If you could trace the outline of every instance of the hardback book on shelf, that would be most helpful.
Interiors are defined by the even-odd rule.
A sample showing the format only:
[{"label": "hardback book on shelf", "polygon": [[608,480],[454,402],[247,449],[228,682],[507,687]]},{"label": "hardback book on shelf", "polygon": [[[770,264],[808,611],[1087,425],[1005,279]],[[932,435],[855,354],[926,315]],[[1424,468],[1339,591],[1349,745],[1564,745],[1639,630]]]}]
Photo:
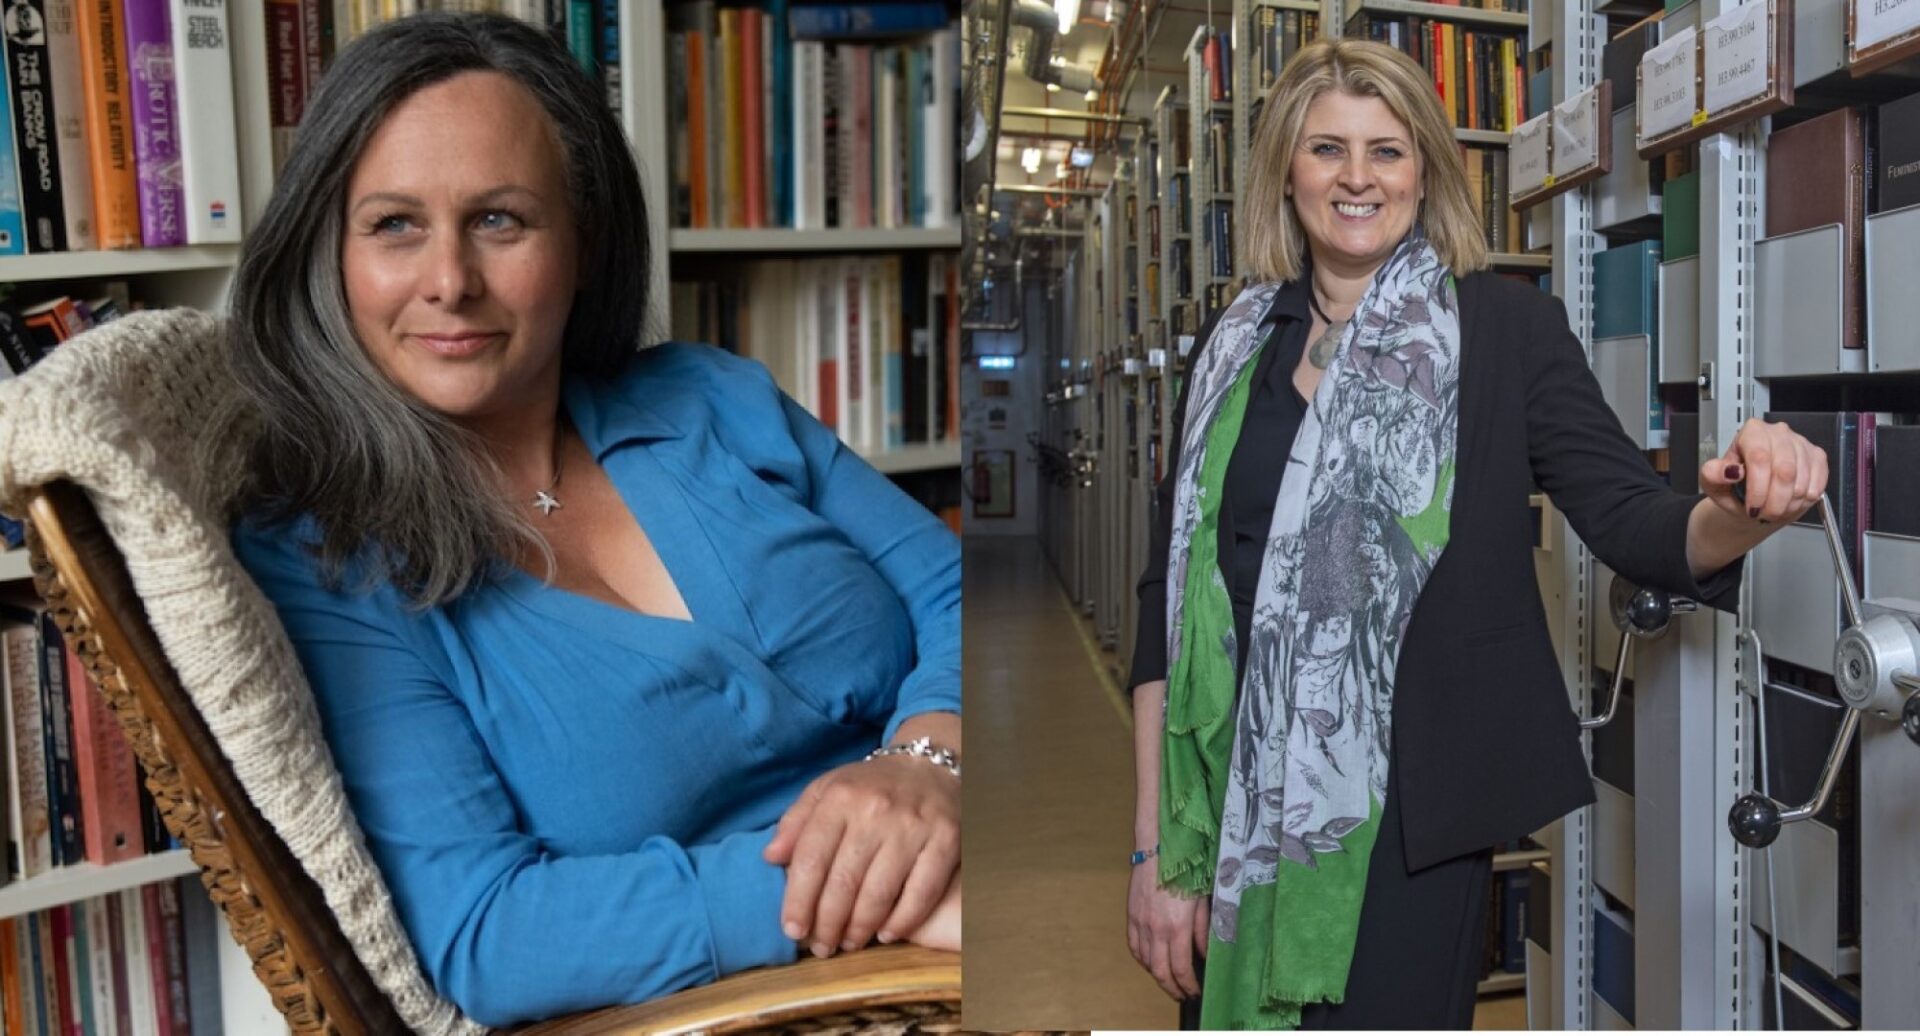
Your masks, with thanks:
[{"label": "hardback book on shelf", "polygon": [[959,37],[952,24],[902,40],[815,38],[786,30],[792,19],[816,8],[788,8],[782,0],[739,6],[692,0],[668,8],[670,162],[674,226],[693,228],[784,228],[945,227],[957,222],[958,189],[955,156]]},{"label": "hardback book on shelf", "polygon": [[0,255],[238,242],[240,231],[238,167],[233,109],[233,76],[224,0],[18,0],[8,8],[5,49],[9,118],[0,121],[0,157],[10,157],[10,183],[0,184]]},{"label": "hardback book on shelf", "polygon": [[1491,31],[1413,15],[1387,15],[1362,9],[1348,21],[1347,35],[1386,42],[1407,54],[1428,70],[1455,127],[1510,132],[1524,120],[1527,86],[1523,42],[1514,31]]},{"label": "hardback book on shelf", "polygon": [[[1867,206],[1865,117],[1861,108],[1847,106],[1771,133],[1766,140],[1766,189],[1765,234],[1770,237],[1837,223],[1843,226],[1842,270],[1844,298],[1841,347],[1862,348],[1865,344],[1865,258],[1864,225]],[[1808,343],[1811,348],[1834,343]]]},{"label": "hardback book on shelf", "polygon": [[870,455],[911,445],[958,439],[958,260],[943,254],[908,253],[904,255],[761,261],[725,278],[673,281],[672,309],[675,339],[708,342],[763,363],[786,393],[831,428],[854,450]]}]

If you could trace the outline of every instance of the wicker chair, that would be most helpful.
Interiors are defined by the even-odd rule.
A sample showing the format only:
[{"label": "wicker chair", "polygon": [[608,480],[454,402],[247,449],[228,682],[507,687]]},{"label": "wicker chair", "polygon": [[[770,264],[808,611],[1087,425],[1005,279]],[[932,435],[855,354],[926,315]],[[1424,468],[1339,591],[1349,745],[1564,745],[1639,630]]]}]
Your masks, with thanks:
[{"label": "wicker chair", "polygon": [[[149,621],[123,558],[86,493],[68,481],[44,484],[28,498],[29,542],[34,580],[63,631],[102,690],[138,756],[169,830],[187,846],[210,893],[294,1033],[404,1033],[406,1026],[349,945],[319,889],[246,795],[204,720],[185,692]],[[606,1009],[533,1025],[518,1031],[559,1036],[645,1032],[950,1032],[958,1030],[960,967],[957,955],[901,945],[749,972],[647,1004]]]}]

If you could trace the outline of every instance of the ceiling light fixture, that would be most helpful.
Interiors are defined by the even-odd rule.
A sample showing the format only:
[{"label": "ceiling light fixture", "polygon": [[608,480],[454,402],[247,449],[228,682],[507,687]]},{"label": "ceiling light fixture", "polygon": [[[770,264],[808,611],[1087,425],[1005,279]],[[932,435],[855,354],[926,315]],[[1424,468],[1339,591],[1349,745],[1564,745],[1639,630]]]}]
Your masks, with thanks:
[{"label": "ceiling light fixture", "polygon": [[1065,34],[1071,32],[1079,17],[1080,0],[1054,0],[1054,5],[1059,17],[1060,33]]},{"label": "ceiling light fixture", "polygon": [[1041,164],[1042,156],[1040,149],[1036,147],[1028,147],[1023,151],[1021,161],[1022,168],[1029,174],[1036,174]]}]

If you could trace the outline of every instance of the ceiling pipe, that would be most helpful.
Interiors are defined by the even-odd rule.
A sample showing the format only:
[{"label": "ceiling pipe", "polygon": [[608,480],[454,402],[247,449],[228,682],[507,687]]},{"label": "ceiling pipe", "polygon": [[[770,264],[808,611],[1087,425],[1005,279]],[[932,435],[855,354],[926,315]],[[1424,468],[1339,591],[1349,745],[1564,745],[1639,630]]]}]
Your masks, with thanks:
[{"label": "ceiling pipe", "polygon": [[1077,94],[1083,94],[1095,88],[1097,81],[1092,73],[1082,69],[1053,64],[1052,57],[1060,33],[1059,16],[1052,5],[1044,0],[1010,0],[1012,28],[1027,28],[1032,33],[1023,68],[1027,76],[1035,81]]}]

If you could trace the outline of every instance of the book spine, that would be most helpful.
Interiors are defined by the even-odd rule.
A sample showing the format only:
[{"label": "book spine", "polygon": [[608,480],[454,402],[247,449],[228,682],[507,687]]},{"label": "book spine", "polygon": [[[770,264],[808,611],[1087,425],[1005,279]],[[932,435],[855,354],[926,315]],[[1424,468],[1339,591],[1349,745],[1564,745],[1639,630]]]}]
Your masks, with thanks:
[{"label": "book spine", "polygon": [[90,932],[87,927],[88,903],[83,900],[70,904],[69,969],[73,977],[72,1006],[75,1023],[73,1029],[75,1036],[91,1036],[101,1031],[95,1011]]},{"label": "book spine", "polygon": [[78,14],[87,0],[45,0],[49,75],[52,88],[55,118],[54,141],[59,154],[61,173],[60,186],[67,237],[67,251],[82,251],[100,248],[99,223],[96,217],[95,165],[90,134],[93,118],[86,81],[86,51],[90,43],[83,43],[82,25]]},{"label": "book spine", "polygon": [[277,178],[291,149],[293,135],[301,116],[304,103],[304,78],[301,73],[301,29],[297,0],[264,0],[268,81],[268,98],[272,167]]},{"label": "book spine", "polygon": [[99,247],[111,249],[140,248],[140,209],[120,0],[73,0],[80,41],[81,79],[85,97],[84,109],[94,205],[94,227]]},{"label": "book spine", "polygon": [[51,810],[53,815],[56,865],[65,866],[85,860],[85,847],[73,749],[73,736],[66,676],[64,639],[51,612],[42,613],[40,626],[42,661],[41,681],[45,722]]},{"label": "book spine", "polygon": [[10,95],[4,80],[0,78],[0,256],[24,254],[26,249],[26,224],[21,195],[21,186]]},{"label": "book spine", "polygon": [[609,108],[618,119],[622,114],[623,103],[621,98],[622,82],[620,30],[620,0],[599,0],[595,13],[595,29],[598,46],[596,57]]},{"label": "book spine", "polygon": [[157,1031],[157,1006],[153,994],[152,969],[143,902],[140,889],[131,889],[112,894],[119,901],[123,933],[127,986],[133,1033],[152,1033]]},{"label": "book spine", "polygon": [[102,897],[107,913],[107,929],[112,960],[112,983],[116,1032],[122,1036],[134,1036],[133,1019],[133,998],[124,902],[119,892]]},{"label": "book spine", "polygon": [[838,45],[816,44],[821,66],[818,89],[815,95],[819,106],[820,137],[821,201],[826,226],[835,228],[850,225],[842,200],[845,182],[845,127],[851,120],[842,118],[842,59],[845,47]]},{"label": "book spine", "polygon": [[770,172],[771,211],[769,218],[773,226],[796,227],[795,181],[796,137],[793,130],[795,101],[795,93],[787,88],[793,77],[793,43],[787,27],[788,0],[768,0],[763,46],[768,55],[768,82],[770,86],[769,139],[773,162]]},{"label": "book spine", "polygon": [[875,227],[890,228],[898,226],[892,196],[898,182],[899,170],[895,163],[895,135],[898,129],[894,104],[897,70],[891,59],[894,52],[890,49],[877,49],[873,54],[873,154],[875,197]]},{"label": "book spine", "polygon": [[181,157],[187,244],[239,243],[242,229],[232,81],[233,75],[226,0],[169,0],[169,18],[174,54],[179,149]]},{"label": "book spine", "polygon": [[83,756],[81,768],[81,800],[88,805],[84,815],[89,861],[104,865],[144,855],[139,808],[138,775],[132,750],[104,695],[75,654],[68,651],[69,687],[73,695],[77,745]]},{"label": "book spine", "polygon": [[180,179],[181,165],[176,124],[176,104],[172,49],[165,0],[125,0],[125,26],[131,78],[134,138],[140,220],[140,236],[146,248],[171,247],[186,243],[181,210],[184,201]]},{"label": "book spine", "polygon": [[708,105],[707,78],[707,34],[696,30],[687,32],[687,197],[687,210],[691,215],[691,226],[712,227],[712,204],[708,199],[712,175],[707,159],[710,148],[708,138],[712,132],[712,110]]},{"label": "book spine", "polygon": [[852,184],[852,226],[862,228],[874,226],[874,168],[873,161],[875,146],[872,103],[873,95],[873,49],[866,46],[851,47],[852,65],[851,74],[848,78],[848,92],[853,121],[849,138],[851,145],[848,157]]},{"label": "book spine", "polygon": [[789,31],[794,38],[821,39],[841,39],[897,36],[937,29],[947,24],[949,15],[945,5],[937,3],[808,4],[794,7],[789,12]]},{"label": "book spine", "polygon": [[113,975],[114,957],[109,926],[109,910],[105,899],[96,898],[86,902],[84,930],[87,934],[92,1015],[95,1027],[89,1031],[106,1036],[112,1036],[116,1031],[113,1026],[115,1014]]},{"label": "book spine", "polygon": [[761,19],[757,11],[741,9],[737,22],[739,47],[738,84],[741,100],[741,195],[745,227],[758,228],[767,226],[764,208],[766,144],[764,133],[764,110],[767,100],[762,74]]},{"label": "book spine", "polygon": [[25,1034],[27,1029],[22,1007],[22,985],[17,930],[23,924],[17,918],[0,918],[0,990],[5,992],[0,997],[0,1029],[9,1034]]},{"label": "book spine", "polygon": [[68,905],[58,905],[42,912],[41,949],[45,963],[43,993],[49,1005],[48,1014],[49,1032],[58,1036],[74,1036],[76,1019],[73,1014],[73,980],[69,950],[71,939],[71,914]]},{"label": "book spine", "polygon": [[[68,228],[62,184],[59,147],[55,138],[58,126],[46,35],[44,30],[38,33],[8,32],[3,35],[12,106],[29,252],[54,252],[68,249]],[[42,0],[27,0],[9,9],[8,18],[45,26],[45,7]]]},{"label": "book spine", "polygon": [[565,12],[565,31],[568,48],[581,68],[591,77],[597,77],[595,53],[597,49],[593,32],[593,13],[596,0],[568,0]]},{"label": "book spine", "polygon": [[16,930],[16,942],[20,968],[18,985],[14,987],[22,1002],[23,1032],[38,1034],[51,1032],[43,995],[45,962],[40,949],[40,928],[44,921],[44,914],[34,913],[19,919]]},{"label": "book spine", "polygon": [[148,959],[148,984],[154,1007],[155,1031],[158,1036],[174,1036],[167,973],[167,940],[159,903],[157,885],[149,884],[136,889],[141,906]]},{"label": "book spine", "polygon": [[717,93],[720,161],[718,167],[717,226],[745,227],[745,212],[743,204],[744,175],[741,167],[743,138],[742,134],[739,59],[738,10],[722,8],[716,12],[718,28],[716,58],[719,86]]},{"label": "book spine", "polygon": [[185,942],[185,927],[178,883],[169,881],[159,883],[156,887],[166,966],[166,1014],[171,1016],[171,1036],[190,1036],[193,1030],[187,971],[187,948]]}]

